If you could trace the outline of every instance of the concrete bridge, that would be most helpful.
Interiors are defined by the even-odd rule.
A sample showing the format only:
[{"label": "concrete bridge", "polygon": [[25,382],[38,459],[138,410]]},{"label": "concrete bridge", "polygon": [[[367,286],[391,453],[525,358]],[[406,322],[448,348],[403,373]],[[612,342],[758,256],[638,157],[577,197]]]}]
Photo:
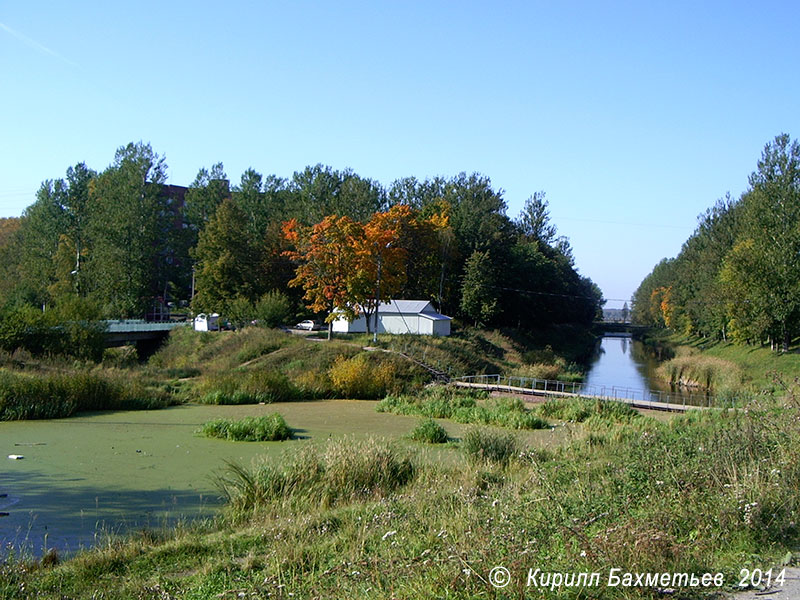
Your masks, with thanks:
[{"label": "concrete bridge", "polygon": [[106,320],[105,341],[106,347],[114,347],[128,345],[135,345],[140,356],[145,356],[155,351],[169,334],[169,332],[177,327],[191,326],[191,321],[175,322],[148,322],[142,319],[127,319],[123,320]]}]

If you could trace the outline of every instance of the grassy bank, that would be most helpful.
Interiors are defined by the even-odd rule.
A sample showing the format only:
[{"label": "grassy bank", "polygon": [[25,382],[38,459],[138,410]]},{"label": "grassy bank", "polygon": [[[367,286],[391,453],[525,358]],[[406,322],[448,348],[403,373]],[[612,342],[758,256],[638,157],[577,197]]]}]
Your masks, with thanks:
[{"label": "grassy bank", "polygon": [[644,341],[652,346],[666,346],[674,357],[663,364],[660,370],[663,379],[676,382],[683,379],[692,384],[725,393],[732,390],[744,389],[754,393],[783,393],[783,386],[776,382],[776,377],[788,383],[800,377],[800,346],[794,344],[787,353],[776,353],[767,346],[733,344],[729,342],[711,342],[706,339],[673,334],[662,334]]},{"label": "grassy bank", "polygon": [[[332,598],[464,598],[497,597],[487,580],[491,567],[505,565],[514,578],[505,596],[518,597],[545,592],[524,587],[529,567],[551,572],[608,572],[612,568],[641,572],[723,572],[729,587],[736,584],[741,567],[770,566],[789,556],[800,539],[800,500],[795,492],[800,475],[800,415],[797,408],[751,405],[747,411],[697,411],[664,423],[643,417],[624,422],[592,421],[567,425],[571,432],[567,444],[545,451],[480,431],[469,444],[443,449],[451,458],[437,461],[379,441],[334,440],[249,467],[237,466],[227,471],[221,484],[230,501],[228,510],[216,522],[166,533],[150,533],[90,551],[62,564],[7,562],[0,573],[0,596],[11,598],[221,598],[282,596]],[[618,598],[621,590],[602,586],[558,588],[550,595],[562,598]],[[653,589],[629,588],[626,597],[652,597]],[[693,596],[692,590],[678,590],[681,597]],[[487,456],[495,448],[497,461]]]},{"label": "grassy bank", "polygon": [[454,374],[490,372],[549,378],[580,379],[582,370],[568,358],[577,356],[578,348],[591,348],[590,340],[580,337],[570,345],[562,341],[562,347],[571,349],[560,353],[547,343],[557,334],[526,334],[468,329],[450,338],[433,338],[429,336],[383,336],[377,350],[365,352],[364,347],[372,343],[367,335],[344,336],[330,342],[308,339],[276,330],[251,327],[233,332],[196,332],[188,328],[174,329],[165,345],[146,363],[139,362],[133,348],[107,349],[102,363],[58,357],[34,357],[23,351],[0,353],[0,420],[66,417],[81,411],[150,408],[185,402],[213,404],[249,404],[333,398],[380,399],[388,395],[416,394],[432,377],[419,361]]}]

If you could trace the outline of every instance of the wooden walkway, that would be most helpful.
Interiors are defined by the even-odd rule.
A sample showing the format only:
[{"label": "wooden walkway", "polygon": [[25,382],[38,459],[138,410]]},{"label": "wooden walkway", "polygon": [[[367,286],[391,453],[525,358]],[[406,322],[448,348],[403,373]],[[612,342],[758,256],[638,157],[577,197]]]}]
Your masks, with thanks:
[{"label": "wooden walkway", "polygon": [[539,389],[495,383],[482,383],[463,381],[454,381],[450,384],[464,388],[470,388],[515,395],[534,396],[544,398],[549,397],[582,398],[592,400],[624,402],[634,408],[675,412],[685,412],[691,409],[704,409],[708,407],[641,399],[604,395],[596,395],[543,389]]}]

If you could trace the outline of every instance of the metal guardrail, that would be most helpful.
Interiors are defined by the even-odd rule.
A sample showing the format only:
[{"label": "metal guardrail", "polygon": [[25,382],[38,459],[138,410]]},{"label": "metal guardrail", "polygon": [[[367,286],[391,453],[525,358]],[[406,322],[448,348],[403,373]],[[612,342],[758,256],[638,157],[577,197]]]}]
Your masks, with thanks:
[{"label": "metal guardrail", "polygon": [[[682,394],[651,390],[634,389],[625,387],[592,385],[581,382],[570,382],[493,374],[495,375],[476,375],[453,378],[451,381],[519,389],[524,392],[545,394],[549,392],[557,394],[566,394],[632,403],[658,406],[668,404],[687,407],[720,407],[715,398],[704,394]],[[734,405],[732,400],[727,407]]]}]

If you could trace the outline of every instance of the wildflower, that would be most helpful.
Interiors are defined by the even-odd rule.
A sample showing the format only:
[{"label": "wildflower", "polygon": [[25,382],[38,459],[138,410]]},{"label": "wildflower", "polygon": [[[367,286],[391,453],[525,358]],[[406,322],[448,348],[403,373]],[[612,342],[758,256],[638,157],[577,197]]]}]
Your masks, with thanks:
[{"label": "wildflower", "polygon": [[386,539],[395,535],[396,535],[397,531],[395,530],[390,530],[392,531],[388,531],[382,536],[382,540],[386,540]]}]

